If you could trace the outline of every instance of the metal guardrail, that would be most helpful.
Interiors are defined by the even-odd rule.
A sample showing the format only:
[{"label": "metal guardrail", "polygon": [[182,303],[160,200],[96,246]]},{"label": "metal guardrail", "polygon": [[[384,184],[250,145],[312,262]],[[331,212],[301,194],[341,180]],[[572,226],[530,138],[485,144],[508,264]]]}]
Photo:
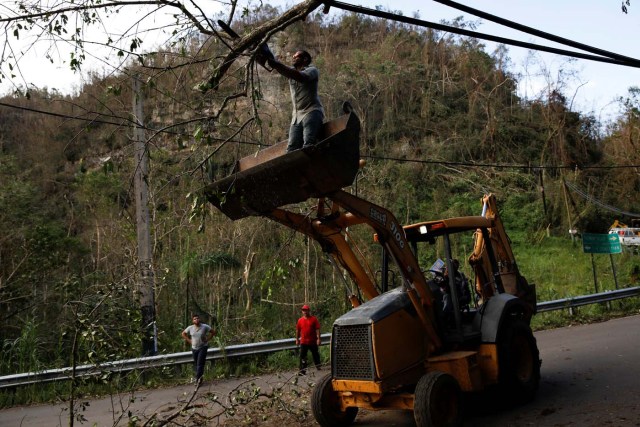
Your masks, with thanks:
[{"label": "metal guardrail", "polygon": [[[189,351],[177,353],[144,357],[104,363],[97,365],[84,365],[76,366],[75,371],[70,367],[4,376],[0,377],[0,389],[48,382],[69,380],[75,377],[80,378],[104,375],[106,373],[121,373],[138,370],[193,363],[192,353]],[[282,339],[273,341],[248,344],[234,345],[226,347],[210,348],[207,355],[207,360],[215,360],[276,352],[296,349],[295,339]],[[640,286],[612,291],[539,303],[537,307],[538,312],[543,312],[562,309],[568,309],[584,305],[599,303],[640,295]],[[326,345],[330,343],[331,334],[321,334],[321,345]]]},{"label": "metal guardrail", "polygon": [[[192,351],[157,355],[153,356],[136,358],[99,364],[81,365],[75,367],[75,375],[73,369],[69,367],[33,372],[9,375],[0,377],[0,389],[47,382],[71,380],[74,376],[79,378],[99,376],[109,373],[122,373],[131,371],[172,366],[193,363]],[[207,353],[207,360],[215,360],[290,350],[296,349],[295,339],[282,339],[273,341],[235,345],[224,347],[210,348]],[[326,345],[330,343],[331,333],[321,335],[321,345]]]},{"label": "metal guardrail", "polygon": [[640,295],[640,287],[631,287],[633,288],[628,288],[575,297],[544,302],[537,304],[537,312],[543,312],[561,309],[567,309],[590,304],[606,302]]}]

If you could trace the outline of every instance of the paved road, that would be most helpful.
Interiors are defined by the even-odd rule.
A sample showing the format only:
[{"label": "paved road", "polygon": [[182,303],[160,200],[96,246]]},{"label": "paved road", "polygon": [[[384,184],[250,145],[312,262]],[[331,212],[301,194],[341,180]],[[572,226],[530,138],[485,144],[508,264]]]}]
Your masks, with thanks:
[{"label": "paved road", "polygon": [[[527,405],[499,412],[493,412],[471,405],[472,413],[467,416],[465,427],[515,426],[568,426],[595,427],[640,426],[640,315],[600,323],[563,328],[535,333],[542,358],[542,379],[539,393],[535,401]],[[115,418],[128,412],[170,414],[180,407],[181,403],[194,390],[189,385],[174,388],[136,392],[132,403],[127,394],[111,398],[94,400],[83,414],[89,422],[81,425],[112,426]],[[37,406],[5,409],[0,411],[0,426],[7,427],[19,426],[44,427],[68,425],[63,405],[41,405]],[[355,426],[386,426],[409,427],[414,425],[411,413],[391,411],[363,412],[356,420]],[[206,383],[198,393],[209,396],[214,392],[221,396],[238,386],[240,379]],[[268,376],[259,380],[265,385],[290,380],[290,373],[279,376]],[[125,420],[119,425],[127,425]]]},{"label": "paved road", "polygon": [[525,406],[502,413],[469,419],[469,426],[613,426],[640,426],[640,316],[633,316],[600,323],[543,331],[536,333],[542,361],[541,386],[536,400]]},{"label": "paved road", "polygon": [[[569,327],[535,333],[542,360],[540,390],[535,400],[527,405],[497,412],[471,406],[465,422],[465,427],[509,427],[542,426],[611,427],[640,426],[640,316],[633,316],[595,324]],[[408,427],[415,426],[410,413],[366,414],[360,426],[387,426]]]}]

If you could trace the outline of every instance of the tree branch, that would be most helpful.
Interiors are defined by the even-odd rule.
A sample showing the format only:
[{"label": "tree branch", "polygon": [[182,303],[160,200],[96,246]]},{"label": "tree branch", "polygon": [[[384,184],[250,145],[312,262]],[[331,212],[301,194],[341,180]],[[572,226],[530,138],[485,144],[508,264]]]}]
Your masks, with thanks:
[{"label": "tree branch", "polygon": [[263,41],[265,35],[270,33],[275,29],[284,27],[298,20],[304,20],[306,16],[324,2],[321,0],[308,0],[295,6],[280,16],[254,29],[248,34],[241,38],[233,45],[233,49],[229,52],[223,60],[220,66],[215,70],[213,75],[206,84],[200,86],[200,90],[204,93],[212,89],[217,89],[220,82],[230,67],[235,61],[244,51],[249,50]]}]

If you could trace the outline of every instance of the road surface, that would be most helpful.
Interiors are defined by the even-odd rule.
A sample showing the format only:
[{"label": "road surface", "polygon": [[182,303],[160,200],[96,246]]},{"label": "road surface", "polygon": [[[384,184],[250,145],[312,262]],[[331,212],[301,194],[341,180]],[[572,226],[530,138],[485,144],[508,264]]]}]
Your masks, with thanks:
[{"label": "road surface", "polygon": [[[542,360],[542,380],[537,398],[527,405],[497,412],[483,409],[472,403],[464,425],[471,427],[512,426],[612,426],[640,426],[640,316],[632,316],[599,323],[535,332]],[[90,404],[82,414],[89,422],[75,425],[103,426],[126,425],[128,411],[145,416],[155,413],[165,417],[177,411],[193,391],[193,387],[186,385],[164,389],[140,391],[134,394],[91,400]],[[19,426],[40,427],[69,426],[64,404],[10,408],[0,411],[0,426],[7,427]],[[411,413],[392,411],[370,412],[361,411],[354,426],[386,426],[409,427],[414,425]],[[199,397],[224,396],[248,379],[231,379],[204,383],[198,392]],[[256,380],[262,387],[292,380],[293,373],[267,376]],[[315,372],[299,381],[309,383],[318,378]],[[299,424],[306,426],[311,425],[307,420]],[[218,409],[209,404],[213,413]]]}]

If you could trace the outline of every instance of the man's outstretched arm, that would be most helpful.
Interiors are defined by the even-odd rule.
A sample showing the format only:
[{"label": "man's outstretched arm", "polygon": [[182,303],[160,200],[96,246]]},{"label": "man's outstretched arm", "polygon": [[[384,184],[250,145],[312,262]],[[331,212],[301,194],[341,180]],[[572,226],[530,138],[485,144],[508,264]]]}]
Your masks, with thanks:
[{"label": "man's outstretched arm", "polygon": [[278,72],[280,74],[286,77],[297,81],[303,83],[307,82],[311,80],[310,76],[297,70],[293,67],[290,67],[286,65],[274,58],[268,58],[267,61],[268,65]]}]

